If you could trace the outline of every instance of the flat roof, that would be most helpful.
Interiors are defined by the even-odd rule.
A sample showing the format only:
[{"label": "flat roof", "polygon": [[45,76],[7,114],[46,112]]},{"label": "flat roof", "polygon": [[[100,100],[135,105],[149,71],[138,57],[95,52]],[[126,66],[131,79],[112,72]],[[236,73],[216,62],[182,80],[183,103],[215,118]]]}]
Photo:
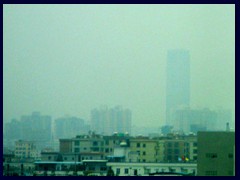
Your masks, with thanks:
[{"label": "flat roof", "polygon": [[82,162],[70,162],[72,161],[66,162],[52,161],[37,161],[33,163],[36,164],[82,164]]},{"label": "flat roof", "polygon": [[108,162],[108,160],[82,160],[82,162]]}]

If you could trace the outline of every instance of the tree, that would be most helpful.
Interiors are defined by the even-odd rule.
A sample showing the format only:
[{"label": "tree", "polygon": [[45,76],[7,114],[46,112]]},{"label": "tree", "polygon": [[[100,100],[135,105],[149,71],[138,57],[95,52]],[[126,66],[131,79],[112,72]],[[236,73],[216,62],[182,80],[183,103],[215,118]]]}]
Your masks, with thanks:
[{"label": "tree", "polygon": [[107,176],[114,176],[114,172],[111,168],[111,167],[108,169]]}]

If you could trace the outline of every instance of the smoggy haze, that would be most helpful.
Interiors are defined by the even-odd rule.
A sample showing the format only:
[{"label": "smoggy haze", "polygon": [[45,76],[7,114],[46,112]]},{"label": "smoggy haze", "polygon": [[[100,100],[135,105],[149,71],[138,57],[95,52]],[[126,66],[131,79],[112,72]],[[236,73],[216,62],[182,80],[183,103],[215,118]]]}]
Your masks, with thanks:
[{"label": "smoggy haze", "polygon": [[192,107],[205,107],[214,108],[218,106],[235,111],[235,5],[229,5],[3,5],[3,99],[3,118],[5,122],[9,121],[13,118],[19,119],[22,114],[29,114],[33,111],[39,111],[43,114],[51,115],[55,118],[67,114],[81,117],[90,120],[90,110],[103,104],[110,106],[121,105],[132,110],[132,120],[133,124],[150,126],[161,125],[165,124],[166,82],[166,70],[167,50],[172,49],[187,49],[190,53],[190,88],[191,92],[190,103]]}]

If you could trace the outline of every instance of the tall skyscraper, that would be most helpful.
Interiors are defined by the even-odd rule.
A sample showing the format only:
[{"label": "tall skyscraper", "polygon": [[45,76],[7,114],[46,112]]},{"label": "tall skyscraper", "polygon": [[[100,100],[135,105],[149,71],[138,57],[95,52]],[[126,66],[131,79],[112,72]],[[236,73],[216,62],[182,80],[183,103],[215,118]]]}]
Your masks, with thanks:
[{"label": "tall skyscraper", "polygon": [[174,119],[173,115],[176,109],[180,107],[185,107],[189,106],[190,98],[190,57],[189,52],[190,51],[178,49],[180,50],[168,50],[166,72],[167,72],[166,89],[166,124],[169,125],[175,125]]}]

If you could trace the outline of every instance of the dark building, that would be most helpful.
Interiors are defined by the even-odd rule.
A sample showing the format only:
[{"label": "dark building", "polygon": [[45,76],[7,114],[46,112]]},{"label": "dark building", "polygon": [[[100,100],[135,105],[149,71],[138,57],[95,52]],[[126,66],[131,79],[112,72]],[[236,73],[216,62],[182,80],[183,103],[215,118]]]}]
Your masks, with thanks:
[{"label": "dark building", "polygon": [[223,132],[198,132],[198,162],[197,160],[198,174],[200,176],[231,176],[235,175],[235,132],[227,132],[221,131]]}]

